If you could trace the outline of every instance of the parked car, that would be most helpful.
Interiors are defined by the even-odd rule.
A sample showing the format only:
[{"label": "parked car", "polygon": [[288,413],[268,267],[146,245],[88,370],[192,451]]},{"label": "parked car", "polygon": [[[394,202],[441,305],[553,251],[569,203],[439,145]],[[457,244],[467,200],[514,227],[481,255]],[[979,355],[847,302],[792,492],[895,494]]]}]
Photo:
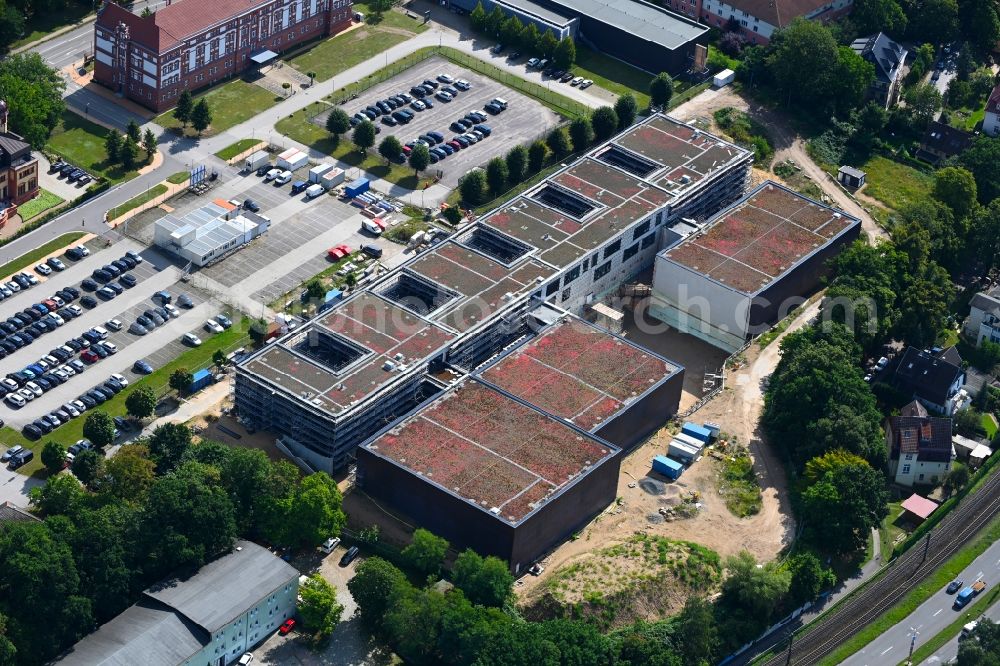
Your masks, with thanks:
[{"label": "parked car", "polygon": [[43,276],[47,276],[52,273],[52,269],[48,265],[44,263],[40,263],[33,268],[38,273]]},{"label": "parked car", "polygon": [[356,546],[353,546],[347,550],[340,560],[339,565],[342,567],[346,567],[357,558],[360,553],[360,549]]},{"label": "parked car", "polygon": [[256,213],[260,211],[260,205],[252,199],[246,199],[243,205],[246,209],[252,212]]},{"label": "parked car", "polygon": [[265,174],[264,179],[266,181],[271,181],[275,179],[282,174],[283,170],[278,168],[272,168]]},{"label": "parked car", "polygon": [[154,371],[152,367],[147,361],[140,359],[135,362],[133,366],[133,371],[138,373],[145,374],[150,374]]},{"label": "parked car", "polygon": [[190,333],[185,333],[182,337],[182,342],[190,346],[196,347],[201,345],[202,343],[201,339],[192,333],[188,332]]},{"label": "parked car", "polygon": [[223,328],[220,324],[215,321],[210,319],[205,322],[204,329],[212,333],[219,333],[223,332]]},{"label": "parked car", "polygon": [[293,618],[289,618],[280,626],[278,631],[280,635],[287,635],[296,625],[296,620]]},{"label": "parked car", "polygon": [[286,184],[292,180],[293,174],[290,170],[284,170],[274,179],[274,183],[279,186]]}]

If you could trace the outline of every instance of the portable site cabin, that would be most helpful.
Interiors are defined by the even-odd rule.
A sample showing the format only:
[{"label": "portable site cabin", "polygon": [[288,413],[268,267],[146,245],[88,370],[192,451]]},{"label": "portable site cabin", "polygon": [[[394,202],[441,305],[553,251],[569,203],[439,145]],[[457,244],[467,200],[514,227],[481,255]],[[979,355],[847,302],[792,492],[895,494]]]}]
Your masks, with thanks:
[{"label": "portable site cabin", "polygon": [[258,150],[246,158],[244,164],[244,170],[248,172],[253,171],[266,164],[270,164],[270,156],[268,152],[263,150]]},{"label": "portable site cabin", "polygon": [[691,422],[685,422],[682,427],[682,433],[695,438],[707,444],[711,439],[711,431],[704,427]]},{"label": "portable site cabin", "polygon": [[344,182],[346,174],[341,168],[333,167],[322,175],[319,183],[324,186],[328,190],[330,190]]},{"label": "portable site cabin", "polygon": [[345,196],[352,198],[364,193],[370,189],[370,182],[365,178],[359,178],[345,187]]},{"label": "portable site cabin", "polygon": [[331,164],[320,164],[310,169],[308,177],[309,182],[319,184],[323,175],[334,168]]},{"label": "portable site cabin", "polygon": [[668,449],[668,455],[675,459],[687,462],[695,460],[700,454],[701,449],[675,438],[670,443]]},{"label": "portable site cabin", "polygon": [[703,441],[681,432],[673,436],[673,438],[699,450],[699,451],[706,445]]},{"label": "portable site cabin", "polygon": [[667,477],[674,480],[680,477],[684,466],[680,463],[665,456],[659,455],[654,457],[652,464],[653,471],[662,474]]},{"label": "portable site cabin", "polygon": [[285,169],[294,171],[307,165],[308,163],[308,155],[299,151],[295,151],[294,153],[286,157],[279,157],[277,164],[277,166]]},{"label": "portable site cabin", "polygon": [[719,88],[723,87],[734,81],[735,77],[735,72],[730,69],[725,69],[714,75],[713,82],[714,87]]}]

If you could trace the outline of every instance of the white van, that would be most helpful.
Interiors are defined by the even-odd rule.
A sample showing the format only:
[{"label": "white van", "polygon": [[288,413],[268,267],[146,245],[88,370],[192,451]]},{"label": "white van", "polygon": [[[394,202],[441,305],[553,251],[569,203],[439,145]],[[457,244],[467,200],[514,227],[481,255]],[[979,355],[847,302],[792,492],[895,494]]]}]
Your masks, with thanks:
[{"label": "white van", "polygon": [[99,335],[101,340],[107,339],[110,333],[104,328],[99,326],[93,327],[94,332]]},{"label": "white van", "polygon": [[368,232],[374,235],[380,235],[384,230],[382,226],[372,219],[366,218],[362,220],[362,226],[363,230]]},{"label": "white van", "polygon": [[326,191],[321,184],[313,184],[304,191],[308,199],[312,199],[321,195]]}]

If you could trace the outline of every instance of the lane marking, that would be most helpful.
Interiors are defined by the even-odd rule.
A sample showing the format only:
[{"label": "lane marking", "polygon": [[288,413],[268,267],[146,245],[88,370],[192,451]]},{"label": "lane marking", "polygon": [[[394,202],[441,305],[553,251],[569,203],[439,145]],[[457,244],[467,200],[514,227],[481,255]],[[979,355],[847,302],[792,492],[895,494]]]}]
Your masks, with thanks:
[{"label": "lane marking", "polygon": [[935,617],[943,611],[945,609],[941,608],[943,609],[940,609],[934,613],[933,613],[932,617]]}]

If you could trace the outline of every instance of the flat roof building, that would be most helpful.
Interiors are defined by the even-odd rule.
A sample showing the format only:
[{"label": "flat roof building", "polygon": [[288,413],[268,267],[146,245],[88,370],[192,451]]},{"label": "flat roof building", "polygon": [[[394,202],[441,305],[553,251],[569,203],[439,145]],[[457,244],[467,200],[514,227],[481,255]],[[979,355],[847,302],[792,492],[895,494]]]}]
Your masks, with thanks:
[{"label": "flat roof building", "polygon": [[762,332],[804,301],[803,297],[818,286],[826,271],[826,261],[859,236],[861,228],[860,220],[796,193],[772,181],[766,181],[739,202],[710,219],[704,229],[658,254],[653,277],[653,300],[650,313],[668,324],[730,351],[738,350],[751,335]]},{"label": "flat roof building", "polygon": [[266,231],[270,225],[269,218],[237,207],[224,201],[218,200],[179,217],[168,214],[154,222],[154,243],[159,246],[200,267],[216,261],[246,244]]},{"label": "flat roof building", "polygon": [[54,663],[63,664],[85,664],[89,666],[200,666],[206,664],[222,666],[236,662],[240,656],[277,629],[284,620],[295,615],[299,572],[263,547],[248,541],[238,541],[233,551],[205,565],[194,575],[186,579],[168,579],[144,591],[139,601],[80,641]]},{"label": "flat roof building", "polygon": [[[239,416],[251,429],[275,431],[292,454],[316,468],[331,470],[347,464],[358,445],[449,385],[438,377],[444,368],[469,374],[532,332],[535,311],[545,303],[577,315],[634,275],[651,268],[657,250],[680,239],[669,227],[683,218],[705,218],[742,196],[753,153],[660,114],[647,118],[436,245],[422,251],[392,271],[242,362],[236,373],[236,400]],[[657,414],[660,422],[669,417],[676,405]]]}]

